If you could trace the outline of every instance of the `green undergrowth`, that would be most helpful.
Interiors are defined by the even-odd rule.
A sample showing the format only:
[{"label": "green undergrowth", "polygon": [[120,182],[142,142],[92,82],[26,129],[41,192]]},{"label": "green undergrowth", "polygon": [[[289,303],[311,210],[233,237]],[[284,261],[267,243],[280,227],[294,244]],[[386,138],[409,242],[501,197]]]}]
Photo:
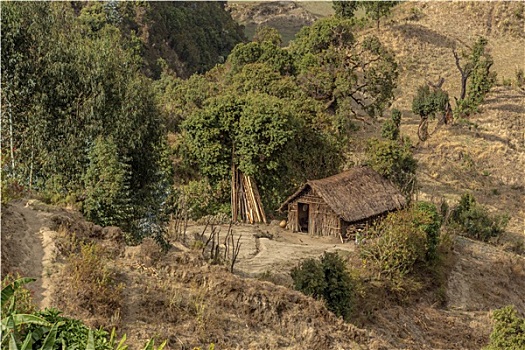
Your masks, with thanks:
[{"label": "green undergrowth", "polygon": [[[55,309],[35,310],[30,294],[24,285],[36,281],[31,278],[17,278],[7,275],[2,282],[1,301],[2,305],[1,336],[1,348],[13,350],[18,349],[24,350],[29,349],[51,350],[58,349],[114,350],[125,350],[129,348],[126,344],[126,334],[121,339],[117,340],[115,329],[110,332],[101,328],[93,330],[87,327],[82,321],[62,316],[60,310]],[[147,342],[143,350],[161,350],[166,346],[166,341],[156,348],[153,339]]]}]

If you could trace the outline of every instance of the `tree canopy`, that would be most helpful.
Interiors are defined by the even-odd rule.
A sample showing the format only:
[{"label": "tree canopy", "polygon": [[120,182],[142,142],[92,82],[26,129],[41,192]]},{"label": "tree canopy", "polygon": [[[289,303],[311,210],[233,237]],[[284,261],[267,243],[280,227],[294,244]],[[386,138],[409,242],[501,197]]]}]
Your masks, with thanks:
[{"label": "tree canopy", "polygon": [[159,100],[168,105],[162,107],[167,114],[171,132],[182,132],[177,146],[185,165],[180,170],[183,177],[198,169],[188,180],[195,179],[195,175],[201,176],[226,200],[226,191],[220,190],[229,181],[232,162],[242,172],[256,178],[265,208],[275,209],[296,187],[307,179],[324,177],[336,173],[342,164],[342,151],[346,146],[352,128],[348,126],[356,115],[379,116],[391,103],[398,73],[394,55],[372,36],[358,40],[353,37],[354,23],[343,18],[326,18],[302,29],[288,48],[282,48],[279,33],[267,27],[260,29],[252,42],[237,44],[223,65],[219,65],[205,74],[192,76],[189,80],[178,79],[165,70],[157,85],[162,92]]},{"label": "tree canopy", "polygon": [[100,223],[126,224],[157,211],[160,198],[151,199],[156,187],[167,174],[162,167],[165,131],[150,80],[140,73],[141,59],[135,42],[124,38],[118,28],[109,23],[92,18],[88,21],[88,14],[77,16],[69,3],[7,3],[2,6],[2,124],[9,127],[1,129],[3,145],[8,145],[10,162],[7,173],[21,182],[57,198],[73,197],[80,201],[84,198],[93,199],[96,194],[90,192],[95,179],[105,177],[105,169],[98,163],[102,158],[115,165],[106,179],[122,189],[107,192],[106,208],[118,204],[112,201],[125,189],[135,210],[123,216],[113,215],[108,208],[93,216],[89,213],[95,202],[87,202],[86,213]]},{"label": "tree canopy", "polygon": [[[231,24],[223,10],[205,21],[201,14],[215,11],[222,3],[199,4],[119,3],[9,3],[2,7],[2,117],[3,165],[2,169],[9,177],[43,193],[50,200],[69,198],[80,205],[89,218],[103,225],[121,225],[140,236],[157,230],[156,221],[166,213],[166,204],[173,191],[172,181],[200,193],[208,192],[216,202],[207,207],[226,211],[231,165],[256,179],[265,207],[272,211],[304,180],[329,176],[340,170],[352,131],[352,120],[357,116],[380,116],[391,104],[398,74],[395,57],[374,35],[356,39],[354,21],[339,17],[321,19],[300,31],[289,47],[282,47],[282,39],[275,29],[266,26],[258,30],[253,42],[241,42],[239,27]],[[181,29],[189,27],[196,28],[193,34]],[[160,38],[168,41],[157,48]]]}]

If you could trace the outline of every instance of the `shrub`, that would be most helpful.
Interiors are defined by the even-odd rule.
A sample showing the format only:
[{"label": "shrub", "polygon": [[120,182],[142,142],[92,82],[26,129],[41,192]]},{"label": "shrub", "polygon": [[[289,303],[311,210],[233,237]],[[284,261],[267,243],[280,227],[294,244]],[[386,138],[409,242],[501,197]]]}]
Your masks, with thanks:
[{"label": "shrub", "polygon": [[409,200],[415,188],[416,184],[416,179],[415,174],[417,167],[417,162],[413,156],[412,147],[410,140],[406,138],[402,140],[385,140],[369,139],[366,154],[367,158],[366,163],[373,169],[390,180],[397,185]]},{"label": "shrub", "polygon": [[110,271],[103,258],[101,249],[96,244],[86,244],[81,247],[80,252],[71,254],[68,258],[64,273],[69,280],[65,289],[65,294],[67,299],[67,303],[71,304],[73,308],[80,308],[104,319],[108,319],[112,316],[114,311],[120,307],[123,285],[117,284],[114,278],[114,274]]},{"label": "shrub", "polygon": [[492,317],[495,322],[493,330],[490,336],[490,342],[488,346],[483,349],[486,350],[517,350],[525,348],[525,319],[518,316],[514,306],[507,306],[505,307],[494,311]]},{"label": "shrub", "polygon": [[435,205],[429,202],[416,202],[413,209],[413,220],[417,227],[426,233],[427,240],[426,247],[426,258],[427,262],[431,262],[437,258],[437,248],[439,244],[439,240],[440,230],[442,222],[442,218]]},{"label": "shrub", "polygon": [[336,253],[325,253],[319,260],[311,259],[305,260],[291,271],[291,275],[294,282],[294,288],[299,291],[316,299],[321,299],[325,301],[327,308],[338,316],[342,316],[346,321],[350,315],[354,286],[351,278],[347,271],[345,264],[341,257]]},{"label": "shrub", "polygon": [[427,236],[423,228],[423,223],[429,224],[430,220],[424,220],[424,215],[420,212],[417,213],[418,219],[414,220],[414,213],[409,210],[405,210],[389,214],[380,224],[371,230],[371,235],[372,239],[365,241],[361,249],[361,257],[366,264],[370,263],[379,271],[379,277],[383,276],[391,280],[396,280],[401,279],[406,275],[413,272],[416,264],[425,262],[427,253]]},{"label": "shrub", "polygon": [[398,109],[392,109],[391,119],[386,121],[383,125],[381,134],[382,138],[389,140],[398,140],[399,138],[400,131],[401,113]]},{"label": "shrub", "polygon": [[503,233],[509,219],[508,215],[496,216],[491,216],[485,208],[477,203],[474,197],[468,193],[464,193],[461,197],[456,207],[452,210],[451,219],[452,223],[456,226],[469,237],[483,241],[488,241],[491,237],[496,237]]}]

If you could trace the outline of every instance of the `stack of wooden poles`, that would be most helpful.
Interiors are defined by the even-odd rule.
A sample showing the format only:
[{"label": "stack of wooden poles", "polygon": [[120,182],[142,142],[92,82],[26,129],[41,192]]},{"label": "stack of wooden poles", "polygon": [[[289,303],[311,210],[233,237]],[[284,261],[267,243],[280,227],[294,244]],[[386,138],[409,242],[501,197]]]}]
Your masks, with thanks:
[{"label": "stack of wooden poles", "polygon": [[258,190],[254,179],[241,173],[234,164],[232,168],[231,205],[232,213],[232,219],[234,222],[239,221],[253,223],[267,222],[264,210]]}]

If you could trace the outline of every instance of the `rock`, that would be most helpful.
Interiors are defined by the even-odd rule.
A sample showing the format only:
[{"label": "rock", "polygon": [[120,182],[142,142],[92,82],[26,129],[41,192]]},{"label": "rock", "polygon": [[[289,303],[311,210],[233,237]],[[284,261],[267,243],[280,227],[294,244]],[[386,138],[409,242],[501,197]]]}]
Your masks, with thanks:
[{"label": "rock", "polygon": [[109,227],[104,227],[102,230],[102,239],[109,239],[117,241],[121,241],[124,238],[122,230],[118,227],[114,226],[107,226]]},{"label": "rock", "polygon": [[286,220],[282,220],[279,225],[281,228],[286,228],[287,224],[287,221]]},{"label": "rock", "polygon": [[103,233],[103,227],[99,225],[95,224],[92,227],[91,232],[92,230],[92,237],[96,237],[97,238],[102,237]]}]

